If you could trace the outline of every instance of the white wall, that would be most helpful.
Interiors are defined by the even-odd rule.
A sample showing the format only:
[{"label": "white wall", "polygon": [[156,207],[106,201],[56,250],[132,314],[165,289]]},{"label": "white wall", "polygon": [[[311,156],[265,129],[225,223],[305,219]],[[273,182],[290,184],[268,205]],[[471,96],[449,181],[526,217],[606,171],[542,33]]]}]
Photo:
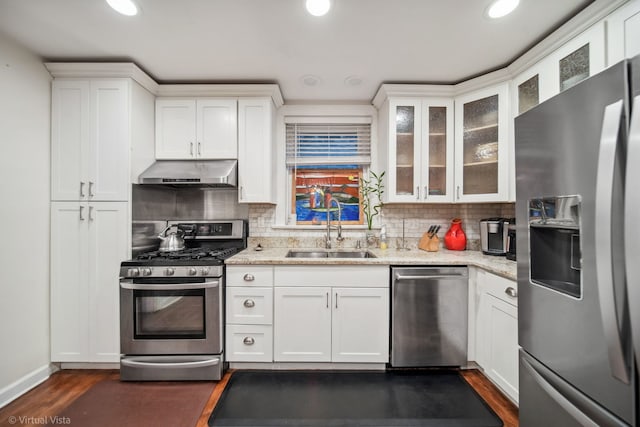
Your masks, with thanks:
[{"label": "white wall", "polygon": [[50,76],[40,59],[0,33],[0,218],[2,241],[0,245],[0,350],[0,407],[18,393],[49,374],[49,253],[50,137]]}]

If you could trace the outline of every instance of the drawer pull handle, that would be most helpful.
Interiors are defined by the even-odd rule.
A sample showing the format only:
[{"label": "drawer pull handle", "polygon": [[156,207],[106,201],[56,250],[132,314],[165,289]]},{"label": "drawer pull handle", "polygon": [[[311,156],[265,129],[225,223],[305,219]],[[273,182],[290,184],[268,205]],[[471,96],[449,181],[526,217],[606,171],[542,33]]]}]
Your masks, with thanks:
[{"label": "drawer pull handle", "polygon": [[243,343],[246,345],[253,345],[255,342],[254,338],[250,337],[246,337],[243,339]]},{"label": "drawer pull handle", "polygon": [[255,302],[253,300],[249,299],[248,299],[244,301],[243,305],[247,308],[253,308],[255,306]]},{"label": "drawer pull handle", "polygon": [[517,290],[512,287],[508,287],[505,289],[505,293],[509,296],[515,298],[517,298],[518,292],[517,294]]},{"label": "drawer pull handle", "polygon": [[248,273],[244,275],[243,279],[246,281],[253,281],[255,280],[255,276],[252,274]]}]

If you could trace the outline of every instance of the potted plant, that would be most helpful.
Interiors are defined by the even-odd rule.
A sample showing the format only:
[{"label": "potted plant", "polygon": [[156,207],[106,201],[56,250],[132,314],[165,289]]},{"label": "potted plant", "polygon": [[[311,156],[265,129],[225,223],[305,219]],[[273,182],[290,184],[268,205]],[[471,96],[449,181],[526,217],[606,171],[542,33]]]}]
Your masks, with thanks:
[{"label": "potted plant", "polygon": [[374,172],[370,170],[370,177],[368,180],[361,176],[360,183],[362,202],[362,207],[365,217],[367,225],[366,240],[367,245],[370,246],[375,243],[375,237],[372,230],[373,220],[376,215],[380,214],[383,206],[382,196],[384,192],[383,178],[385,174],[385,170],[378,175]]}]

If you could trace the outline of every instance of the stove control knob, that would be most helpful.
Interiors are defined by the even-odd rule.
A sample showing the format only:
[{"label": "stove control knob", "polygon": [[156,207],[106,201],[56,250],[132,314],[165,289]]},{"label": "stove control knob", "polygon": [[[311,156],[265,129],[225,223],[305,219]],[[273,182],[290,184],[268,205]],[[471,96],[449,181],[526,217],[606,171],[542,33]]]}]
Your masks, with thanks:
[{"label": "stove control knob", "polygon": [[168,268],[166,268],[165,273],[168,276],[173,276],[175,272],[175,269],[170,267]]},{"label": "stove control knob", "polygon": [[208,272],[210,271],[209,267],[202,267],[201,269],[201,273],[202,275],[206,275],[210,273]]},{"label": "stove control knob", "polygon": [[129,268],[127,274],[131,277],[136,277],[140,275],[140,270],[137,268]]},{"label": "stove control knob", "polygon": [[152,273],[152,269],[150,268],[143,268],[142,270],[142,274],[145,276],[150,276]]},{"label": "stove control knob", "polygon": [[188,269],[188,274],[194,276],[192,275],[197,275],[197,269],[193,267],[192,267]]}]

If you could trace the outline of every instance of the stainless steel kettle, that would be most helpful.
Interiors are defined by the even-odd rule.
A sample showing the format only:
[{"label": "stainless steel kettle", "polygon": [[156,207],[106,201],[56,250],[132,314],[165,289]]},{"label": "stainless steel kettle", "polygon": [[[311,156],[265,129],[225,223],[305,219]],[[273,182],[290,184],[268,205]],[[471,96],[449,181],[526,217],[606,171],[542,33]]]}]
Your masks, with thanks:
[{"label": "stainless steel kettle", "polygon": [[183,232],[182,230],[176,228],[176,230],[169,232],[170,228],[175,228],[173,225],[168,227],[162,232],[158,236],[159,239],[161,239],[159,250],[169,252],[183,250],[185,247],[184,240],[182,236]]}]

